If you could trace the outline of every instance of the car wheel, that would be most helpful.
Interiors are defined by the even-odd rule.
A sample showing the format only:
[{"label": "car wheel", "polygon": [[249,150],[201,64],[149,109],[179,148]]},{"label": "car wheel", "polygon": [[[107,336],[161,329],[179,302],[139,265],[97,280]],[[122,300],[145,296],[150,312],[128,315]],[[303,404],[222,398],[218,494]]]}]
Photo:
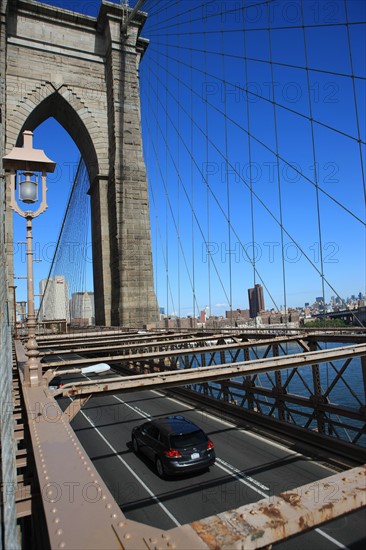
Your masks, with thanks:
[{"label": "car wheel", "polygon": [[136,437],[133,437],[132,440],[132,444],[133,450],[137,455],[139,452],[139,447]]},{"label": "car wheel", "polygon": [[156,469],[158,474],[160,478],[165,478],[165,472],[163,464],[160,458],[158,456],[156,459]]}]

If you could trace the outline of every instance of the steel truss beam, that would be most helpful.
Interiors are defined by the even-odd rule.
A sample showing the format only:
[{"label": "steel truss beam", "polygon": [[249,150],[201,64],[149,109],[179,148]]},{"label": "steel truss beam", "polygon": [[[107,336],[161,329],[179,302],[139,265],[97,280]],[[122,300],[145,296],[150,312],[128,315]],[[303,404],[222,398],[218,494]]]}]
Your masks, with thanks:
[{"label": "steel truss beam", "polygon": [[[241,375],[252,375],[264,372],[269,372],[284,369],[300,367],[338,359],[362,356],[366,354],[366,344],[360,344],[353,346],[348,346],[326,350],[295,354],[273,358],[268,358],[231,364],[223,364],[215,366],[200,367],[196,369],[184,369],[123,377],[103,379],[93,383],[89,381],[69,383],[65,384],[61,389],[53,391],[53,395],[73,396],[97,393],[109,393],[119,391],[125,392],[166,387],[182,386],[187,384],[234,378]],[[74,360],[67,364],[75,364]]]},{"label": "steel truss beam", "polygon": [[[125,353],[108,354],[104,355],[99,353],[90,358],[82,358],[58,361],[53,361],[48,364],[44,363],[43,366],[52,366],[52,368],[75,365],[79,366],[94,363],[96,357],[104,362],[113,363],[120,363],[124,361],[135,362],[139,361],[148,363],[156,360],[160,360],[176,358],[187,356],[200,355],[208,353],[214,354],[232,350],[251,348],[261,346],[265,346],[283,343],[298,342],[303,349],[304,345],[300,343],[297,336],[285,338],[275,338],[252,341],[226,343],[222,340],[221,343],[211,343],[217,339],[208,340],[206,337],[207,345],[190,345],[182,347],[177,347],[163,343],[157,344],[153,348],[146,351],[137,352],[134,350],[138,347],[149,348],[145,345],[141,345],[134,347],[133,345],[123,346]],[[105,351],[105,348],[96,350],[97,349],[85,349],[78,351],[83,354],[90,352]],[[222,359],[220,364],[225,363]],[[198,343],[203,343],[199,340]],[[71,353],[76,353],[75,350]]]}]

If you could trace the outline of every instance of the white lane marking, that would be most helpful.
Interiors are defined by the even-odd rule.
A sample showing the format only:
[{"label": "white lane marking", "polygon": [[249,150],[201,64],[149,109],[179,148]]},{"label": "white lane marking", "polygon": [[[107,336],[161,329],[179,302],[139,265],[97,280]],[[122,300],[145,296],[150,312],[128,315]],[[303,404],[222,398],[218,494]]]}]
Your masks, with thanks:
[{"label": "white lane marking", "polygon": [[[260,482],[256,480],[250,476],[248,476],[240,470],[235,467],[229,463],[217,457],[216,458],[216,462],[218,462],[236,474],[236,476],[242,480],[247,480],[248,484],[252,484],[260,489],[264,490],[265,491],[270,491],[269,487],[266,486]],[[253,490],[257,490],[254,488],[253,486]],[[264,494],[261,491],[260,494]],[[265,496],[268,497],[267,493]]]},{"label": "white lane marking", "polygon": [[181,525],[178,521],[142,480],[140,478],[128,464],[118,453],[118,452],[109,442],[95,425],[82,410],[81,413],[107,445],[124,466],[135,478],[147,492],[156,502],[173,522],[176,526],[180,527]]},{"label": "white lane marking", "polygon": [[[220,458],[216,457],[216,464],[227,473],[234,477],[263,496],[267,497],[269,495],[260,490],[261,489],[268,491],[270,489],[258,481],[251,477],[244,474],[238,469],[232,465]],[[142,416],[146,418],[151,418],[151,416],[146,413],[138,407],[134,407],[130,405],[117,396],[113,396],[119,401]]]},{"label": "white lane marking", "polygon": [[254,486],[246,480],[245,476],[242,475],[244,474],[234,472],[230,469],[222,464],[221,463],[220,459],[216,458],[215,466],[216,464],[216,466],[237,479],[240,483],[242,483],[265,498],[268,498],[269,495],[260,489]]},{"label": "white lane marking", "polygon": [[[239,428],[234,424],[216,417],[210,414],[205,412],[206,416],[226,426],[235,428],[242,432],[245,432],[245,434],[265,442],[286,452],[295,456],[304,456],[299,453],[292,451],[283,445],[268,440],[260,435],[248,432]],[[233,474],[226,468],[222,465],[224,464],[237,474],[238,481],[248,485],[250,487],[255,491],[257,490],[248,483],[246,483],[241,472],[229,464],[216,457],[216,465],[231,475]],[[319,528],[315,528],[314,531],[325,538],[339,548],[345,550],[349,550],[349,548],[338,541]],[[162,393],[156,390],[150,390],[155,394],[165,398],[179,405],[188,408],[186,410],[198,412],[195,408],[191,407],[175,398],[169,397]],[[334,470],[327,466],[322,464],[317,464],[330,471],[334,472]],[[260,484],[255,479],[248,477],[255,485]],[[269,496],[259,490],[257,492],[266,498]],[[261,486],[267,490],[270,490],[264,486]]]},{"label": "white lane marking", "polygon": [[113,395],[114,398],[122,404],[129,408],[135,412],[136,412],[141,416],[145,418],[150,419],[151,417],[152,416],[147,413],[146,413],[139,408],[140,407],[132,406],[117,396],[115,395]]},{"label": "white lane marking", "polygon": [[[160,392],[156,390],[149,390],[154,393],[171,401],[181,406],[185,406],[189,411],[201,412],[207,417],[224,425],[228,427],[234,428],[238,431],[243,433],[248,436],[254,438],[271,446],[279,449],[284,451],[289,455],[308,458],[303,454],[293,451],[284,445],[270,440],[265,437],[255,433],[240,428],[235,424],[217,417],[205,411],[201,410],[191,407],[175,398],[169,397]],[[324,464],[317,462],[317,466],[322,467],[322,468],[334,473],[335,470]]]},{"label": "white lane marking", "polygon": [[336,546],[339,548],[346,550],[349,550],[349,548],[326,533],[322,530],[317,528],[315,529],[314,529],[318,534],[324,537],[334,544]]},{"label": "white lane marking", "polygon": [[[216,465],[224,471],[234,477],[240,482],[244,484],[262,496],[268,498],[268,494],[263,492],[260,488],[269,491],[269,488],[259,482],[250,476],[246,476],[241,471],[220,458],[216,457]],[[179,526],[180,525],[175,518],[165,507],[128,465],[118,454],[85,414],[81,411],[84,416],[115,453],[117,457],[138,480],[147,491],[162,507],[169,517]],[[319,528],[314,528],[316,532],[331,542],[336,546],[344,550],[350,549],[332,537]],[[143,411],[138,407],[133,407],[115,395],[113,397],[145,418],[151,418],[151,415]],[[168,397],[155,390],[151,390],[153,393],[166,398],[182,406],[185,406],[189,410],[197,412],[195,408],[188,406],[177,399]],[[210,418],[230,427],[238,428],[233,424],[216,417],[208,413],[204,413]],[[270,444],[287,451],[294,455],[303,456],[298,453],[291,451],[282,445],[269,441]],[[256,434],[249,434],[250,435],[268,443],[268,440]],[[239,431],[244,431],[239,428]]]}]

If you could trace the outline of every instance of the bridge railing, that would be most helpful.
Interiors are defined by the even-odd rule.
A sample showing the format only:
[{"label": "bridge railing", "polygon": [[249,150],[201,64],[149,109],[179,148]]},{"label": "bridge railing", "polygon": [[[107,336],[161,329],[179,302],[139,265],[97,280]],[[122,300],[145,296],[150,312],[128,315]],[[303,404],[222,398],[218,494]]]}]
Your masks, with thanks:
[{"label": "bridge railing", "polygon": [[[4,246],[0,246],[0,270],[1,274],[0,281],[0,425],[1,447],[1,467],[0,476],[1,484],[0,507],[1,518],[0,527],[0,548],[10,548],[17,550],[19,546],[17,534],[15,492],[16,483],[14,421],[13,413],[14,409],[12,377],[12,327],[9,313],[6,250]],[[0,219],[4,221],[4,213],[3,209],[5,188],[4,179],[0,177]],[[3,223],[0,223],[0,244],[5,242]],[[2,157],[0,145],[0,156]]]}]

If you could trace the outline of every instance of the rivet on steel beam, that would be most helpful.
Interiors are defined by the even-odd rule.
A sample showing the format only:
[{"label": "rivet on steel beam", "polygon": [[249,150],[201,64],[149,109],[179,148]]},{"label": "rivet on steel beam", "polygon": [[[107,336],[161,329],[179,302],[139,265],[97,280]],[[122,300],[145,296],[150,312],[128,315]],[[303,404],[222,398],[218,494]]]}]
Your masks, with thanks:
[{"label": "rivet on steel beam", "polygon": [[126,533],[124,536],[125,539],[127,540],[131,538],[131,534],[130,533]]},{"label": "rivet on steel beam", "polygon": [[62,529],[58,529],[56,532],[56,534],[60,536],[61,535],[63,534],[63,530]]},{"label": "rivet on steel beam", "polygon": [[107,509],[111,509],[112,508],[112,504],[108,503],[106,506]]},{"label": "rivet on steel beam", "polygon": [[118,517],[116,513],[113,513],[111,516],[112,519],[116,519]]},{"label": "rivet on steel beam", "polygon": [[126,524],[127,523],[122,521],[118,523],[118,527],[124,527]]}]

